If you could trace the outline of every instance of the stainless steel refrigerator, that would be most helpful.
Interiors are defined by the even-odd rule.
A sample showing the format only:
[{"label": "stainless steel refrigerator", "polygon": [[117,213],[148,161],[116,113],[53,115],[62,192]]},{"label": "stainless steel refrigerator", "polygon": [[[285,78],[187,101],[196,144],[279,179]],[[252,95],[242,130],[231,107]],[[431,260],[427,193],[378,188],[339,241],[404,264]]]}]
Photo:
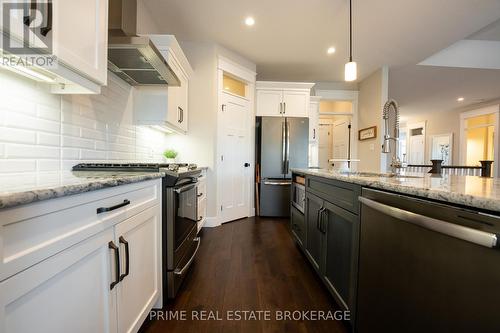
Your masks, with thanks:
[{"label": "stainless steel refrigerator", "polygon": [[308,134],[309,122],[308,118],[284,117],[257,117],[257,154],[260,172],[260,194],[260,216],[279,217],[288,217],[290,214],[291,168],[306,168],[308,165]]}]

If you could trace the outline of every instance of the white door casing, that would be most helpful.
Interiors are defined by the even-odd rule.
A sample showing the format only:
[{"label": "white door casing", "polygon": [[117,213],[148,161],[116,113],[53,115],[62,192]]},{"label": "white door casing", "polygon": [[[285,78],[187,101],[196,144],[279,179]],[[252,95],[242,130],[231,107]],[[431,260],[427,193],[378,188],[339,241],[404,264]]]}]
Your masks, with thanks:
[{"label": "white door casing", "polygon": [[250,163],[248,151],[248,114],[250,110],[249,102],[243,98],[238,97],[224,92],[222,95],[223,110],[221,115],[222,121],[222,126],[220,130],[222,135],[222,155],[220,164],[222,173],[222,193],[222,218],[221,223],[227,222],[246,217],[248,216],[248,172],[249,168],[245,167],[245,163]]}]

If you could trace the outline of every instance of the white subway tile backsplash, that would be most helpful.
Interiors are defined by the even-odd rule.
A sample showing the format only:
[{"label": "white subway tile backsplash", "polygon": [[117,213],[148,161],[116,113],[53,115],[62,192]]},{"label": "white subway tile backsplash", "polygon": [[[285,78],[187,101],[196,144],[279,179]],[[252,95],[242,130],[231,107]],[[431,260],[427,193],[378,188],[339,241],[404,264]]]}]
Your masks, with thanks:
[{"label": "white subway tile backsplash", "polygon": [[0,127],[0,142],[22,143],[35,144],[36,142],[36,132],[32,131],[13,128],[4,127]]},{"label": "white subway tile backsplash", "polygon": [[80,157],[80,150],[75,148],[63,148],[61,151],[62,156],[61,156],[63,160],[69,160],[67,159],[74,160],[78,160]]},{"label": "white subway tile backsplash", "polygon": [[36,161],[37,163],[37,171],[41,172],[50,171],[59,171],[61,166],[61,162],[58,160],[45,160],[41,159]]},{"label": "white subway tile backsplash", "polygon": [[110,73],[108,86],[103,88],[101,95],[65,95],[61,96],[50,94],[45,87],[24,78],[11,74],[0,73],[0,82],[2,86],[0,104],[0,180],[20,176],[19,181],[41,177],[55,176],[59,170],[70,170],[76,164],[86,162],[158,162],[163,160],[161,152],[165,149],[166,137],[163,133],[155,131],[148,127],[134,126],[132,110],[132,88]]},{"label": "white subway tile backsplash", "polygon": [[36,170],[36,161],[34,160],[22,160],[7,159],[3,160],[0,160],[0,173],[9,173],[30,172],[35,172]]},{"label": "white subway tile backsplash", "polygon": [[80,148],[95,149],[95,144],[93,140],[78,138],[70,136],[62,136],[62,147],[71,147]]},{"label": "white subway tile backsplash", "polygon": [[10,144],[6,144],[5,153],[6,158],[29,158],[33,159],[42,158],[48,159],[46,158],[60,159],[60,149],[55,147],[48,147],[37,145],[30,145]]},{"label": "white subway tile backsplash", "polygon": [[60,133],[60,123],[58,122],[41,119],[34,116],[27,115],[19,113],[11,112],[7,112],[5,116],[5,126],[9,127],[35,130],[56,133]]},{"label": "white subway tile backsplash", "polygon": [[105,160],[106,158],[106,153],[105,151],[87,150],[83,149],[82,151],[81,149],[81,154],[80,158],[83,160]]},{"label": "white subway tile backsplash", "polygon": [[39,132],[38,134],[37,132],[37,139],[36,143],[40,145],[53,146],[60,146],[61,142],[60,135],[51,134]]}]

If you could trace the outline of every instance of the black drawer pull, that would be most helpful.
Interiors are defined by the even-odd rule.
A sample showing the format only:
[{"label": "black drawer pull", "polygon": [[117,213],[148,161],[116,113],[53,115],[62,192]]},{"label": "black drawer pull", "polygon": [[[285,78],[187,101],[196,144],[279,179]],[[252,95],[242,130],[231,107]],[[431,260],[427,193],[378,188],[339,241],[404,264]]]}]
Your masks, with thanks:
[{"label": "black drawer pull", "polygon": [[129,275],[130,264],[129,249],[129,243],[125,240],[123,236],[120,236],[119,241],[120,244],[124,244],[125,248],[125,260],[126,258],[125,267],[125,273],[120,275],[119,280],[120,281],[122,281],[125,277]]},{"label": "black drawer pull", "polygon": [[113,241],[110,241],[108,244],[108,248],[113,250],[115,253],[115,272],[116,280],[110,283],[110,290],[112,290],[120,281],[120,265],[119,248],[115,245]]},{"label": "black drawer pull", "polygon": [[125,199],[123,202],[123,203],[115,205],[116,206],[108,207],[102,207],[97,209],[97,214],[101,214],[102,213],[112,211],[121,208],[130,204],[131,203],[129,200]]}]

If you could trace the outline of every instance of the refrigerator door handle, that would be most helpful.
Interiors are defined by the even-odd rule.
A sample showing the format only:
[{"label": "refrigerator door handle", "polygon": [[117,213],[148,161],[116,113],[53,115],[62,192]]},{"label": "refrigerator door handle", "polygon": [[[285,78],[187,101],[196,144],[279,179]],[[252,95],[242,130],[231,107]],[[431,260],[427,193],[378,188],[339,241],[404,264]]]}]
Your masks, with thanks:
[{"label": "refrigerator door handle", "polygon": [[281,131],[282,137],[282,173],[284,174],[288,173],[284,171],[286,171],[286,123],[284,120],[281,125],[282,125],[282,133]]},{"label": "refrigerator door handle", "polygon": [[289,119],[285,119],[286,139],[286,150],[285,169],[285,174],[288,174],[289,172],[290,151],[290,124],[288,120]]}]

